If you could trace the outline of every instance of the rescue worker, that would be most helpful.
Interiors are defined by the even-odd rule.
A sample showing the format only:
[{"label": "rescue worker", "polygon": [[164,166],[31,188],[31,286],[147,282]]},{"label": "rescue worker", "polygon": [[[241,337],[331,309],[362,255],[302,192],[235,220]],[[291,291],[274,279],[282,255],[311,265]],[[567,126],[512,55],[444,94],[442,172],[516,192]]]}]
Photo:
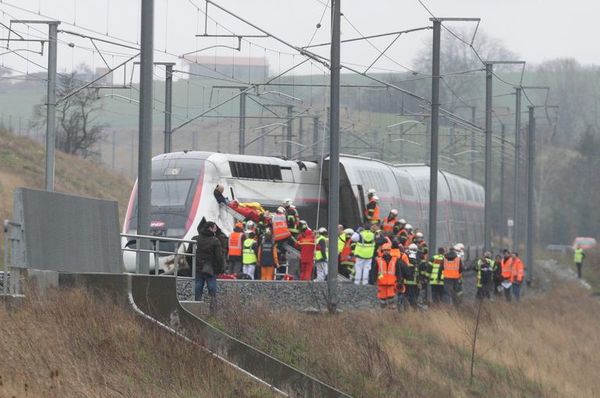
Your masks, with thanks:
[{"label": "rescue worker", "polygon": [[289,229],[288,224],[286,217],[285,210],[283,207],[279,207],[276,212],[272,217],[272,236],[276,242],[284,241],[291,237],[292,235]]},{"label": "rescue worker", "polygon": [[286,216],[288,225],[288,229],[289,229],[293,237],[296,238],[300,232],[298,225],[300,221],[300,218],[297,211],[295,206],[291,204],[286,209]]},{"label": "rescue worker", "polygon": [[432,267],[430,265],[427,260],[427,254],[422,252],[416,243],[413,243],[413,251],[415,245],[417,249],[417,259],[419,266],[418,284],[419,288],[419,296],[418,305],[422,308],[426,308],[431,299],[431,288],[429,285],[431,274]]},{"label": "rescue worker", "polygon": [[501,284],[503,288],[504,294],[507,301],[511,301],[511,290],[513,275],[513,259],[510,253],[507,249],[503,249],[503,257],[501,261],[501,276],[502,280]]},{"label": "rescue worker", "polygon": [[299,221],[299,234],[297,238],[296,246],[300,251],[300,280],[308,281],[312,280],[312,276],[314,265],[315,237],[312,231],[304,220]]},{"label": "rescue worker", "polygon": [[407,262],[408,272],[404,279],[404,284],[406,285],[408,302],[413,308],[417,308],[419,295],[419,276],[420,260],[418,257],[418,249],[415,243],[408,246],[408,264]]},{"label": "rescue worker", "polygon": [[249,275],[250,279],[255,279],[255,274],[257,263],[257,257],[258,247],[257,242],[255,238],[255,232],[251,230],[245,230],[246,239],[244,240],[243,247],[242,261],[243,267],[243,274]]},{"label": "rescue worker", "polygon": [[239,222],[235,224],[233,232],[230,235],[228,239],[228,265],[229,267],[228,272],[236,275],[242,272],[242,250],[244,238],[243,229],[243,224]]},{"label": "rescue worker", "polygon": [[378,289],[377,296],[382,308],[388,307],[393,309],[395,306],[395,302],[397,279],[397,266],[398,258],[391,256],[390,252],[391,250],[391,244],[387,243],[381,247],[382,255],[377,258],[377,267],[378,271],[377,282]]},{"label": "rescue worker", "polygon": [[351,238],[354,233],[354,230],[350,228],[347,228],[339,235],[338,240],[338,247],[339,259],[338,270],[340,274],[347,278],[352,279],[354,275],[354,271],[355,259],[353,254],[354,248],[354,244]]},{"label": "rescue worker", "polygon": [[476,278],[476,285],[477,289],[476,296],[477,299],[492,299],[491,294],[494,287],[493,282],[493,277],[495,264],[493,259],[491,257],[491,252],[487,251],[483,254],[483,258],[478,259],[475,264]]},{"label": "rescue worker", "polygon": [[576,265],[578,278],[581,279],[582,277],[582,269],[583,261],[585,257],[585,253],[583,249],[582,249],[580,245],[577,245],[574,251],[574,256],[573,260],[575,264]]},{"label": "rescue worker", "polygon": [[366,285],[368,282],[369,273],[371,269],[371,264],[375,251],[375,234],[370,230],[371,224],[367,222],[364,229],[358,231],[353,234],[351,239],[355,244],[354,252],[355,260],[355,276],[354,283],[358,285]]},{"label": "rescue worker", "polygon": [[374,194],[369,200],[364,210],[365,221],[369,222],[376,225],[380,223],[380,210],[378,202],[379,198]]},{"label": "rescue worker", "polygon": [[398,210],[396,209],[391,209],[389,214],[388,216],[384,218],[382,225],[382,230],[383,230],[385,234],[389,236],[393,234],[395,225],[399,221],[397,220]]},{"label": "rescue worker", "polygon": [[464,244],[460,243],[455,244],[455,248],[457,252],[457,254],[461,260],[462,261],[464,262],[465,260],[465,248]]},{"label": "rescue worker", "polygon": [[425,243],[424,234],[420,231],[416,231],[414,235],[413,242],[413,243],[417,244],[419,251],[426,260],[428,257],[428,247],[426,241]]},{"label": "rescue worker", "polygon": [[318,235],[315,241],[316,246],[314,255],[316,272],[316,281],[325,281],[328,274],[328,238],[327,229],[323,227],[318,229]]},{"label": "rescue worker", "polygon": [[431,301],[434,303],[439,303],[444,301],[444,287],[443,266],[445,250],[443,247],[439,247],[435,255],[431,257],[431,261],[429,261],[430,267],[430,277],[429,284],[431,288]]},{"label": "rescue worker", "polygon": [[462,281],[463,265],[461,260],[457,253],[456,247],[451,247],[447,254],[446,254],[443,263],[443,272],[444,284],[446,291],[449,295],[453,304],[456,306],[460,305],[462,297]]},{"label": "rescue worker", "polygon": [[398,220],[398,221],[394,227],[394,235],[398,237],[403,237],[405,241],[408,237],[407,233],[406,228],[407,223],[405,219],[402,218]]},{"label": "rescue worker", "polygon": [[498,254],[497,254],[494,259],[494,277],[493,275],[494,283],[494,295],[497,296],[501,294],[503,289],[502,284],[501,286],[502,280],[502,267],[501,269],[502,256]]},{"label": "rescue worker", "polygon": [[414,236],[413,232],[413,228],[411,224],[407,224],[405,225],[406,235],[406,242],[405,246],[407,247],[411,244],[413,243]]},{"label": "rescue worker", "polygon": [[376,190],[374,188],[370,188],[367,192],[367,200],[373,199],[371,198],[376,195]]},{"label": "rescue worker", "polygon": [[523,263],[518,254],[519,253],[514,252],[512,259],[513,262],[512,267],[512,292],[517,302],[521,301],[520,300],[520,288],[524,278],[525,267]]},{"label": "rescue worker", "polygon": [[270,229],[266,229],[258,250],[258,263],[260,267],[260,280],[275,280],[275,268],[279,266],[278,256],[278,252],[277,248],[278,244],[273,235]]}]

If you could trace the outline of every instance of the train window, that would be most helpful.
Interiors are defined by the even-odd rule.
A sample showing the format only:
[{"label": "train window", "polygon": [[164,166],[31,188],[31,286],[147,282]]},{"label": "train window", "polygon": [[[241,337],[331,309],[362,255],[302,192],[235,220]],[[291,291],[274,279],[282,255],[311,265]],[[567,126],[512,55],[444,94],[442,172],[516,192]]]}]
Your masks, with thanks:
[{"label": "train window", "polygon": [[279,166],[275,165],[251,163],[229,161],[232,176],[238,178],[260,179],[265,180],[282,180],[281,170]]},{"label": "train window", "polygon": [[151,205],[158,207],[181,207],[185,206],[192,182],[192,179],[179,180],[172,179],[168,180],[153,180],[151,184]]}]

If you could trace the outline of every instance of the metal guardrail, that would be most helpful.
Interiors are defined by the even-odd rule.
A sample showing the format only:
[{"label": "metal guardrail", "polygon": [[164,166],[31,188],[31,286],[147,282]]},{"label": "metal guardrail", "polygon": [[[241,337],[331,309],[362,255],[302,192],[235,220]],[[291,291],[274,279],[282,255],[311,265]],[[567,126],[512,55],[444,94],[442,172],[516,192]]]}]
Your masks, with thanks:
[{"label": "metal guardrail", "polygon": [[[154,259],[154,274],[159,275],[159,267],[161,255],[174,255],[174,274],[176,277],[195,280],[196,272],[196,241],[152,235],[145,235],[121,233],[120,236],[129,240],[135,239],[136,243],[135,248],[130,248],[126,246],[122,248],[122,252],[136,252],[136,273],[139,273],[139,255],[143,253],[153,254]],[[177,259],[178,256],[191,257],[191,267],[192,273],[191,277],[186,277],[178,276],[179,266]],[[172,242],[176,243],[177,249],[174,251],[170,251],[160,250],[160,242]],[[140,241],[144,239],[148,240],[153,248],[149,250],[140,248]],[[179,251],[182,244],[192,244],[193,248],[191,253],[184,251]]]}]

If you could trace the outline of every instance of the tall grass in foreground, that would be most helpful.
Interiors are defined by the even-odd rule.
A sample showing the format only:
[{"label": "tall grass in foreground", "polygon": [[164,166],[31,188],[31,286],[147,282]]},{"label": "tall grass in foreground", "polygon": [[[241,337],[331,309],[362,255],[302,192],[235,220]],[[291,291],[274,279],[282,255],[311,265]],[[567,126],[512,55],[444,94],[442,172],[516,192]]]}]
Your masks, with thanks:
[{"label": "tall grass in foreground", "polygon": [[9,312],[0,304],[0,397],[194,397],[271,396],[268,391],[196,347],[192,346],[134,314],[111,303],[110,299],[103,301],[95,301],[84,293],[76,291],[53,292],[47,300],[28,299],[23,306]]},{"label": "tall grass in foreground", "polygon": [[[357,397],[470,397],[474,396],[573,397],[600,397],[600,333],[600,301],[576,285],[565,285],[555,290],[526,299],[519,305],[499,301],[483,305],[476,348],[474,379],[470,381],[471,349],[477,307],[473,302],[458,310],[445,306],[422,312],[398,313],[392,310],[348,311],[334,316],[304,314],[273,309],[260,303],[241,308],[238,300],[222,304],[214,324],[243,340]],[[97,302],[80,291],[52,292],[49,298],[42,300],[29,299],[19,308],[8,312],[0,305],[0,397],[209,397],[270,396],[268,391],[200,350],[106,300]]]},{"label": "tall grass in foreground", "polygon": [[336,316],[300,314],[274,310],[260,304],[242,310],[237,303],[226,304],[217,322],[224,329],[238,337],[358,397],[405,396],[409,397],[466,396],[536,396],[592,397],[600,395],[600,332],[600,302],[576,286],[564,286],[558,289],[523,301],[518,305],[497,301],[483,305],[476,348],[474,380],[470,380],[470,361],[477,306],[473,303],[458,310],[445,306],[422,312],[398,313],[394,311],[349,311]]}]

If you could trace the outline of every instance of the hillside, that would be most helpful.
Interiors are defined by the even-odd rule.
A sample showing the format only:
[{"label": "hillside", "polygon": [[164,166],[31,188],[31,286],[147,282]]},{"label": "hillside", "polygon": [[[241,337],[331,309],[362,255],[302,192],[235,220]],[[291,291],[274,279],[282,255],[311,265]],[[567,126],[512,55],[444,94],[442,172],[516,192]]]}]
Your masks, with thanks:
[{"label": "hillside", "polygon": [[[13,192],[16,187],[25,187],[43,189],[45,176],[45,148],[38,143],[26,138],[14,136],[0,129],[0,220],[11,218],[13,206]],[[76,194],[85,196],[116,200],[118,200],[120,217],[124,216],[131,188],[133,183],[123,176],[109,171],[95,163],[56,151],[56,162],[55,190],[59,192]]]}]

